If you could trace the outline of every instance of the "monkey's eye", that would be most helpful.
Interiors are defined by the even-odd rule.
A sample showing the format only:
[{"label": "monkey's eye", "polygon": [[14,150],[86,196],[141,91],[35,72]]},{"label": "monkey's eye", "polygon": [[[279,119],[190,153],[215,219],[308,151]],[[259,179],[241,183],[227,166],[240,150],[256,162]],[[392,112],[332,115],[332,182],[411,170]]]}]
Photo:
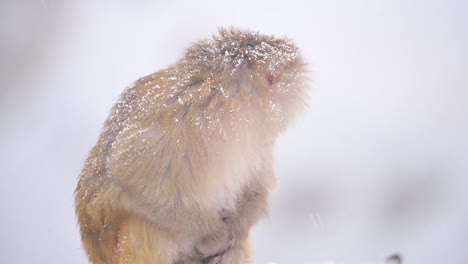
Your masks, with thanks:
[{"label": "monkey's eye", "polygon": [[274,77],[273,73],[268,73],[266,77],[267,77],[267,81],[269,85],[272,85],[273,83]]},{"label": "monkey's eye", "polygon": [[281,76],[281,73],[279,72],[277,73],[269,72],[265,74],[265,78],[267,82],[270,86],[276,83],[280,80]]}]

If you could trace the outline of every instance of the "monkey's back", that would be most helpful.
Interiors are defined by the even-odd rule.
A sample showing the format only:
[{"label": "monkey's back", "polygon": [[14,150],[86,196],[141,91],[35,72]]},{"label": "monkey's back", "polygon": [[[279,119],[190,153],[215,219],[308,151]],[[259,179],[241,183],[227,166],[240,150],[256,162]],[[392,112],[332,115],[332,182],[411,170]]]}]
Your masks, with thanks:
[{"label": "monkey's back", "polygon": [[[252,166],[259,166],[261,158],[253,148],[245,148],[246,142],[253,143],[251,139],[240,133],[240,122],[234,122],[239,113],[241,106],[227,99],[222,89],[201,83],[196,78],[188,79],[172,68],[141,78],[125,90],[112,110],[96,145],[92,150],[85,164],[76,192],[76,208],[81,229],[85,231],[88,227],[94,232],[96,228],[110,225],[123,214],[130,212],[138,214],[164,226],[165,219],[159,219],[162,214],[168,219],[182,219],[186,216],[199,218],[200,229],[211,223],[205,219],[218,217],[207,212],[235,206],[235,201],[244,184]],[[176,212],[175,207],[184,209]]]}]

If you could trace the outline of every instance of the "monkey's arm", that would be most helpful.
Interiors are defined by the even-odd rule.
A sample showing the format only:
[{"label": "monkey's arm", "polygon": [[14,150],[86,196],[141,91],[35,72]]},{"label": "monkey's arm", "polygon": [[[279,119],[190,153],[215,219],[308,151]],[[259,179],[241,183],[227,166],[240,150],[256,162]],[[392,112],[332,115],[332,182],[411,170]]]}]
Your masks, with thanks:
[{"label": "monkey's arm", "polygon": [[218,230],[205,239],[196,244],[195,251],[205,260],[204,263],[215,264],[220,263],[224,264],[237,263],[249,263],[250,259],[249,232],[252,226],[268,213],[269,201],[269,191],[272,189],[276,182],[273,165],[273,143],[263,145],[258,154],[261,159],[254,163],[249,174],[249,182],[244,188],[238,197],[235,208],[229,209],[224,209],[219,212],[219,216],[225,225],[224,228]]},{"label": "monkey's arm", "polygon": [[251,180],[249,185],[247,185],[238,201],[236,211],[231,214],[228,212],[224,212],[224,219],[231,225],[233,234],[236,240],[248,239],[248,234],[251,227],[268,214],[269,208],[269,198],[270,190],[273,189],[276,184],[276,179],[273,162],[273,144],[271,143],[265,146],[262,157],[262,166],[254,170],[251,175]]},{"label": "monkey's arm", "polygon": [[230,240],[229,248],[223,253],[216,256],[207,263],[211,264],[227,264],[252,263],[252,259],[249,241],[249,232],[252,226],[257,223],[260,219],[268,214],[269,208],[269,192],[274,186],[276,182],[273,165],[273,150],[272,145],[268,145],[263,159],[263,166],[252,172],[250,184],[244,190],[237,203],[237,207],[235,211],[222,210],[220,213],[223,220],[227,224]]},{"label": "monkey's arm", "polygon": [[[238,208],[236,212],[231,212],[225,211],[221,212],[224,221],[225,221],[228,228],[229,239],[227,250],[208,259],[207,264],[237,264],[241,263],[246,264],[253,263],[252,255],[249,240],[249,232],[252,226],[268,213],[269,195],[269,188],[264,183],[256,182],[250,185],[244,192],[238,203]],[[273,177],[273,174],[265,175],[267,177]]]}]

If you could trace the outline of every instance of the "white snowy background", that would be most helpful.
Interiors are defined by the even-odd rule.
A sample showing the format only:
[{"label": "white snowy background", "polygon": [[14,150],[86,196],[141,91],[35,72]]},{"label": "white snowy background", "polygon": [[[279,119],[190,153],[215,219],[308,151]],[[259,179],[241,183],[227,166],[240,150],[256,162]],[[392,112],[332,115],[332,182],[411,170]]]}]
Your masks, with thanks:
[{"label": "white snowy background", "polygon": [[286,35],[294,39],[311,65],[313,81],[309,111],[305,117],[279,139],[277,150],[277,170],[280,186],[273,196],[271,217],[255,227],[253,234],[257,264],[378,263],[393,252],[400,252],[406,264],[468,264],[468,1],[368,1],[360,0],[294,1],[175,1],[125,0],[113,1],[5,0],[0,5],[0,263],[87,263],[80,242],[73,207],[73,193],[81,167],[88,152],[95,142],[110,108],[124,87],[138,78],[174,63],[193,41],[211,36],[219,26],[235,26],[278,35]]}]

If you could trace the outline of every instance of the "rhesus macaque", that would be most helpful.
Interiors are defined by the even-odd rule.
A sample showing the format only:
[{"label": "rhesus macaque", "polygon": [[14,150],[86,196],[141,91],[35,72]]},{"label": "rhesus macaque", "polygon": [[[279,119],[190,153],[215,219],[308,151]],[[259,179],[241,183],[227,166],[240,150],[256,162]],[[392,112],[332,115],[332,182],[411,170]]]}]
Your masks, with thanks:
[{"label": "rhesus macaque", "polygon": [[267,215],[269,192],[275,184],[273,153],[275,140],[305,108],[307,84],[305,64],[297,47],[288,39],[233,29],[221,29],[218,35],[206,40],[195,42],[178,62],[168,68],[142,78],[126,89],[112,109],[97,143],[91,151],[83,169],[76,191],[76,211],[84,247],[92,263],[212,264],[244,264],[252,262],[252,253],[249,244],[249,229],[261,218]]}]

